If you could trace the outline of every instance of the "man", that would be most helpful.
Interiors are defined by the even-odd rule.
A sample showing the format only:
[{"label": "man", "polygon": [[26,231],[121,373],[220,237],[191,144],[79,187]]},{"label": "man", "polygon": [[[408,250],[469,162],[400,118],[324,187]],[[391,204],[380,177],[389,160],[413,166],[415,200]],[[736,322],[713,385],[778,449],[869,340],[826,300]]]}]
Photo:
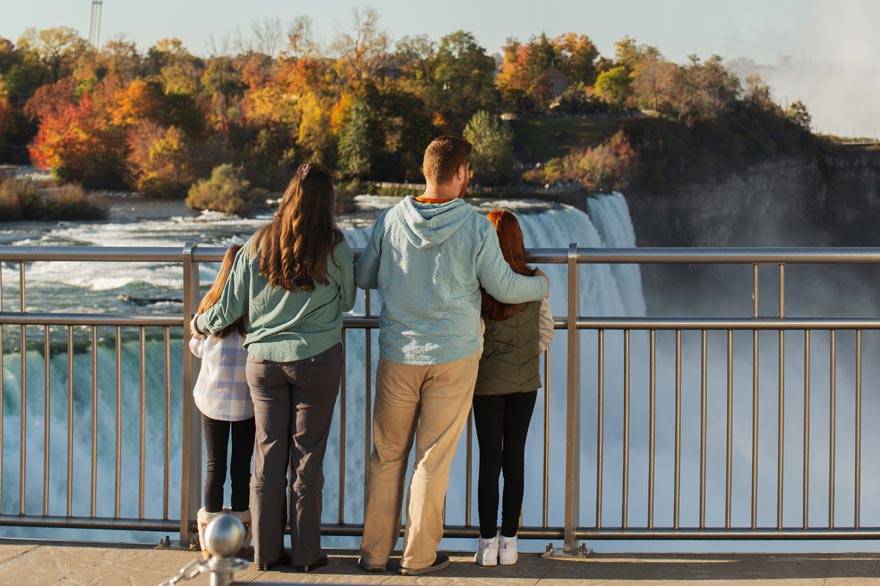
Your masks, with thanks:
[{"label": "man", "polygon": [[471,145],[462,139],[444,136],[431,141],[424,154],[423,171],[427,185],[422,197],[407,197],[378,218],[369,242],[356,267],[357,284],[364,289],[379,289],[383,302],[380,323],[380,348],[373,427],[374,445],[370,460],[360,567],[368,571],[384,571],[399,534],[402,497],[408,457],[415,436],[416,446],[414,471],[409,488],[407,518],[401,574],[417,575],[447,568],[449,557],[436,551],[443,533],[443,506],[453,455],[470,409],[479,360],[481,288],[503,303],[519,303],[542,299],[548,292],[547,276],[524,277],[513,272],[502,255],[496,233],[488,220],[462,199],[468,183]]}]

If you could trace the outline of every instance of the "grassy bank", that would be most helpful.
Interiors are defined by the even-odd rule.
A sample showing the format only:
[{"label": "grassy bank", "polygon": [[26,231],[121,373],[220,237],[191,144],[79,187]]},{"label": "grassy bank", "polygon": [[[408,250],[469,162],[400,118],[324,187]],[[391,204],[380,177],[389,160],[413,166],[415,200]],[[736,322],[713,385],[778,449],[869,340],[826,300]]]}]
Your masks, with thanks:
[{"label": "grassy bank", "polygon": [[620,129],[626,120],[622,118],[595,116],[538,116],[513,120],[509,122],[514,134],[514,152],[518,160],[527,163],[542,163],[554,158],[566,155],[573,149],[595,146],[605,141]]}]

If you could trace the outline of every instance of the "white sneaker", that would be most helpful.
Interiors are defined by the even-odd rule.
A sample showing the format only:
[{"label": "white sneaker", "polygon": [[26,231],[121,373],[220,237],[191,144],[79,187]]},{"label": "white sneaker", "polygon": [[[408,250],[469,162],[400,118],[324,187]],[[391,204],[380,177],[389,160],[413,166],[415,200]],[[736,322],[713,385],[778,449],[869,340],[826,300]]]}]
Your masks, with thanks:
[{"label": "white sneaker", "polygon": [[518,559],[517,536],[511,537],[500,536],[500,547],[499,556],[500,564],[503,566],[515,565],[517,563]]},{"label": "white sneaker", "polygon": [[496,533],[496,536],[490,539],[486,539],[480,538],[478,548],[474,558],[475,563],[481,566],[488,567],[493,567],[498,564],[499,546],[499,537]]}]

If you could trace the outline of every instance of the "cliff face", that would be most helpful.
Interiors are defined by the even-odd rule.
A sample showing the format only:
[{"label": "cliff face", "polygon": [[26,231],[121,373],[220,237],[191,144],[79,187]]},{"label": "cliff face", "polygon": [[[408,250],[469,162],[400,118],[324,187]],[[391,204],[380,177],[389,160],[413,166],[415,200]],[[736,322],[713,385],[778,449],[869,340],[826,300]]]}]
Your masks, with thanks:
[{"label": "cliff face", "polygon": [[719,183],[703,183],[686,186],[671,196],[658,197],[646,191],[628,192],[627,197],[640,246],[880,246],[880,150],[838,148],[833,154],[810,160],[786,158],[754,166]]}]

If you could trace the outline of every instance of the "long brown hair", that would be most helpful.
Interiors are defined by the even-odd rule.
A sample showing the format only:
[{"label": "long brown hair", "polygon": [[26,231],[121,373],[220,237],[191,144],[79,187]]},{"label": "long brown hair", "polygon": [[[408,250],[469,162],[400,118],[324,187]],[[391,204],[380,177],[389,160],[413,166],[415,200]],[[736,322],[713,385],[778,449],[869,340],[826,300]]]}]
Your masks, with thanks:
[{"label": "long brown hair", "polygon": [[[527,265],[525,261],[526,254],[522,231],[516,216],[508,210],[501,208],[495,208],[486,216],[495,228],[503,257],[508,263],[513,271],[521,275],[534,276],[535,269]],[[503,321],[510,318],[523,309],[526,304],[508,304],[500,302],[484,291],[481,291],[482,297],[482,317],[495,321]]]},{"label": "long brown hair", "polygon": [[[200,314],[205,312],[216,304],[220,299],[231,271],[236,256],[241,247],[240,245],[232,245],[227,250],[222,261],[219,271],[211,287],[202,299],[196,312]],[[242,335],[246,334],[247,315],[243,315],[235,322],[214,335],[222,338],[235,331]]]},{"label": "long brown hair", "polygon": [[259,260],[259,271],[273,287],[280,287],[290,291],[296,290],[313,291],[316,283],[328,284],[327,273],[328,258],[337,244],[344,238],[336,227],[334,213],[335,195],[331,173],[324,166],[314,163],[306,163],[298,167],[283,196],[272,222],[259,230],[255,239]]}]

